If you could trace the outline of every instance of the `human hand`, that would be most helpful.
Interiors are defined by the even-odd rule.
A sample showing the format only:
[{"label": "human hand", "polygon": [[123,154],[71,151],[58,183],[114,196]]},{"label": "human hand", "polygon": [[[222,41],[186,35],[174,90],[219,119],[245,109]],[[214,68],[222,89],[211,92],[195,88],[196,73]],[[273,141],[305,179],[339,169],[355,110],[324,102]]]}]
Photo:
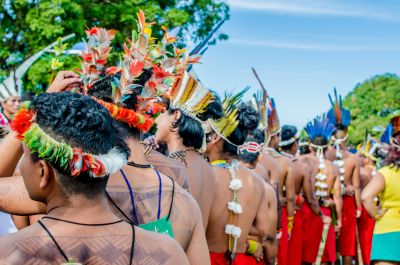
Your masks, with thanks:
[{"label": "human hand", "polygon": [[256,257],[257,262],[259,262],[263,259],[264,255],[264,253],[262,245],[258,242],[257,243],[257,248],[255,253],[254,254],[255,259]]},{"label": "human hand", "polygon": [[341,220],[337,220],[337,223],[335,227],[335,232],[339,235],[340,235],[340,231],[342,226],[342,221]]},{"label": "human hand", "polygon": [[52,83],[45,92],[50,93],[54,93],[61,92],[66,90],[77,86],[81,83],[81,78],[80,80],[79,75],[72,71],[60,71],[55,78]]},{"label": "human hand", "polygon": [[144,142],[144,143],[152,147],[152,149],[156,150],[160,147],[159,146],[154,135],[153,135],[151,136],[150,136],[142,141]]},{"label": "human hand", "polygon": [[333,221],[332,220],[329,216],[322,215],[322,217],[321,218],[324,224],[329,224]]},{"label": "human hand", "polygon": [[350,196],[354,196],[355,191],[353,186],[351,185],[349,185],[345,187],[345,195]]},{"label": "human hand", "polygon": [[356,218],[360,218],[362,213],[362,207],[358,207],[356,211]]}]

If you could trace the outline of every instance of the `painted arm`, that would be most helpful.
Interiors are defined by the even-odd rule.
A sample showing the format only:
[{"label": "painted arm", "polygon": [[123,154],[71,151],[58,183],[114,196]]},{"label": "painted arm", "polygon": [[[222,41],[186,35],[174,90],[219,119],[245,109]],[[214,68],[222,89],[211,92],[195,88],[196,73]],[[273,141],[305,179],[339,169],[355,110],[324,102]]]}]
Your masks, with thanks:
[{"label": "painted arm", "polygon": [[47,212],[46,207],[43,203],[31,200],[27,191],[24,184],[23,180],[21,176],[14,176],[16,177],[0,178],[0,211],[6,212],[12,214],[19,215],[23,215],[44,214]]},{"label": "painted arm", "polygon": [[354,188],[355,199],[357,208],[356,213],[357,218],[359,218],[361,215],[362,208],[361,195],[360,176],[360,163],[359,159],[354,159],[355,161],[355,166],[353,172],[352,181],[352,185]]},{"label": "painted arm", "polygon": [[0,168],[0,178],[12,176],[23,153],[21,142],[17,139],[14,132],[10,132],[4,139],[0,144],[0,155],[1,159]]},{"label": "painted arm", "polygon": [[379,193],[383,191],[385,186],[385,181],[383,175],[379,173],[377,173],[370,181],[364,189],[361,196],[362,202],[369,215],[373,218],[375,218],[378,212],[378,210],[374,202],[374,199],[378,194]]},{"label": "painted arm", "polygon": [[313,213],[323,218],[323,214],[321,210],[319,205],[312,188],[312,182],[311,173],[308,167],[307,166],[303,166],[304,175],[303,176],[303,193],[304,191],[305,198],[311,209]]}]

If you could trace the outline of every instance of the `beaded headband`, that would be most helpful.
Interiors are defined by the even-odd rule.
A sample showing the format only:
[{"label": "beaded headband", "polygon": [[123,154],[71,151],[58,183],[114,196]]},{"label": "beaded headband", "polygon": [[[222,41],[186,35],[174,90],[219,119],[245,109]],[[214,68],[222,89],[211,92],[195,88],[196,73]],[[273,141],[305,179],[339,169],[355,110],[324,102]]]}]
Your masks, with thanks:
[{"label": "beaded headband", "polygon": [[25,102],[17,112],[12,122],[10,127],[17,135],[16,137],[21,140],[28,146],[32,153],[37,153],[40,158],[50,163],[58,165],[61,169],[66,170],[69,168],[72,176],[77,176],[84,172],[88,172],[90,176],[94,178],[101,177],[111,174],[117,171],[127,163],[127,157],[114,147],[106,154],[95,155],[83,152],[80,148],[71,147],[71,146],[64,142],[59,142],[44,132],[35,121],[36,117],[36,113],[33,109],[29,109],[29,102]]},{"label": "beaded headband", "polygon": [[248,141],[250,142],[245,142],[244,144],[239,146],[238,148],[240,153],[243,154],[245,153],[243,152],[253,153],[257,154],[258,153],[262,153],[264,149],[264,144],[259,144],[259,143],[252,141]]}]

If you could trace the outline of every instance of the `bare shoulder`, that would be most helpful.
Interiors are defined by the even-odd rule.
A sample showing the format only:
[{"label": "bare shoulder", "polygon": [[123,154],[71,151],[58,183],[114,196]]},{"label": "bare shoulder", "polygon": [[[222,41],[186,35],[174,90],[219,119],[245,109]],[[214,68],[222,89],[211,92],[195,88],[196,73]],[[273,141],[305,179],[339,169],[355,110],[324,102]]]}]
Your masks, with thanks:
[{"label": "bare shoulder", "polygon": [[169,265],[182,264],[190,264],[183,250],[179,244],[172,238],[168,236],[152,232],[146,231],[137,227],[135,228],[136,236],[135,247],[134,260],[134,264],[149,265],[158,265],[165,264]]}]

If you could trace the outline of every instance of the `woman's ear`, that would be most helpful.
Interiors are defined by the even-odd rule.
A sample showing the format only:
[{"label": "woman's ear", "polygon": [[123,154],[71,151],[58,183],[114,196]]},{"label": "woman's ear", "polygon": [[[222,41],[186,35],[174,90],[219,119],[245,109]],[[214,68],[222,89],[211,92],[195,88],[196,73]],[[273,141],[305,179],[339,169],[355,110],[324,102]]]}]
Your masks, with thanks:
[{"label": "woman's ear", "polygon": [[213,133],[211,136],[211,140],[210,142],[211,144],[215,144],[221,140],[222,140],[222,137],[216,133]]},{"label": "woman's ear", "polygon": [[39,160],[39,164],[41,172],[41,176],[40,183],[39,185],[41,189],[44,189],[48,187],[51,181],[51,177],[52,179],[54,176],[54,172],[53,168],[48,165],[48,163],[43,160]]},{"label": "woman's ear", "polygon": [[181,112],[179,110],[175,110],[172,116],[172,122],[174,123],[180,119],[181,117]]}]

